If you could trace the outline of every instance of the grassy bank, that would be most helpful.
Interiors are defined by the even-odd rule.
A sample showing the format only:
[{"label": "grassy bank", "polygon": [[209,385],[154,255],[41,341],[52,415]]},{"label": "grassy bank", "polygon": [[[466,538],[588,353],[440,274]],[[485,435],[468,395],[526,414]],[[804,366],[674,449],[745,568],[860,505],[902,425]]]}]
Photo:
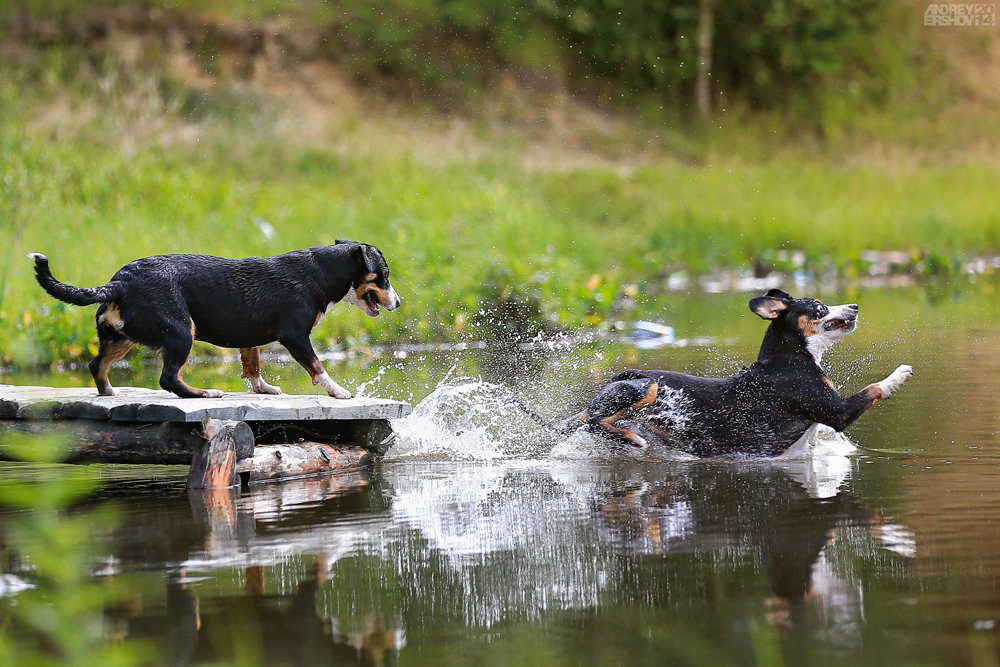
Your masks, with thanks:
[{"label": "grassy bank", "polygon": [[337,78],[336,69],[302,67],[241,82],[179,73],[185,71],[65,47],[23,54],[0,69],[0,285],[0,362],[30,364],[91,355],[95,342],[91,311],[55,303],[34,284],[25,252],[45,252],[57,278],[80,286],[103,284],[122,263],[151,253],[198,252],[230,256],[273,254],[348,238],[372,242],[385,250],[405,308],[372,321],[347,309],[323,320],[313,337],[322,348],[394,340],[448,340],[491,335],[515,322],[521,337],[543,328],[595,325],[613,317],[643,317],[643,295],[661,293],[670,274],[773,265],[776,249],[804,249],[809,269],[852,274],[862,268],[861,250],[906,250],[915,270],[948,272],[971,256],[1000,251],[1000,216],[994,203],[1000,180],[996,164],[975,151],[934,159],[935,151],[852,151],[868,134],[847,135],[838,150],[815,151],[813,140],[769,142],[768,118],[726,116],[708,126],[673,124],[665,119],[604,115],[565,96],[548,99],[544,115],[516,90],[495,90],[478,116],[454,116],[384,99]]}]

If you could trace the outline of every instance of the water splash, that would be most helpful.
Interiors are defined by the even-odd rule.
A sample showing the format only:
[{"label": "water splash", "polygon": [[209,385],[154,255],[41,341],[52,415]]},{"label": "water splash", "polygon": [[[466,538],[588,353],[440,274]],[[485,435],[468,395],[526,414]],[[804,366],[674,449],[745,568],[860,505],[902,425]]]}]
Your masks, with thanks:
[{"label": "water splash", "polygon": [[457,378],[443,380],[433,391],[416,406],[408,418],[394,421],[393,427],[397,434],[396,443],[388,455],[389,459],[412,458],[442,458],[452,460],[476,460],[487,461],[508,458],[532,458],[551,447],[551,437],[548,431],[528,419],[522,411],[510,402],[511,392],[504,387],[474,378]]},{"label": "water splash", "polygon": [[853,466],[849,455],[857,450],[857,446],[844,435],[827,426],[818,425],[811,433],[806,447],[798,457],[780,459],[792,479],[798,482],[811,497],[821,499],[835,497],[851,475]]},{"label": "water splash", "polygon": [[692,417],[699,415],[692,407],[693,401],[683,390],[672,388],[664,385],[658,392],[648,416],[645,421],[668,432],[682,433],[688,430]]},{"label": "water splash", "polygon": [[354,393],[356,397],[364,397],[369,395],[368,392],[369,388],[373,388],[374,390],[373,396],[378,396],[383,379],[387,371],[387,366],[381,366],[373,378],[357,386]]}]

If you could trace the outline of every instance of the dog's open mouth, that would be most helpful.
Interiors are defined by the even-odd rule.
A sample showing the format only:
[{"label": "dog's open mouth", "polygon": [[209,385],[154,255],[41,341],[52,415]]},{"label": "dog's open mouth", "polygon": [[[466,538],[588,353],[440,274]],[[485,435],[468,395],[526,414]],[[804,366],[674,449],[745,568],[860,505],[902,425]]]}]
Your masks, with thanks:
[{"label": "dog's open mouth", "polygon": [[377,297],[373,291],[366,292],[360,301],[364,304],[364,312],[371,317],[375,317],[379,315],[380,311],[379,305]]},{"label": "dog's open mouth", "polygon": [[853,331],[856,325],[856,319],[834,319],[825,323],[823,326],[824,331],[830,332],[838,330],[848,332]]}]

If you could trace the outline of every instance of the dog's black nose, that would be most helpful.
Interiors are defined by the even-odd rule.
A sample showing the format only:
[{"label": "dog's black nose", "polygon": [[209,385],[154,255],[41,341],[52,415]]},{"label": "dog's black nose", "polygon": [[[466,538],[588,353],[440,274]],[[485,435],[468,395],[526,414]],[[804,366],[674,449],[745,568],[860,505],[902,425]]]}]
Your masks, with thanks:
[{"label": "dog's black nose", "polygon": [[857,304],[849,304],[847,307],[847,308],[858,312],[859,308]]}]

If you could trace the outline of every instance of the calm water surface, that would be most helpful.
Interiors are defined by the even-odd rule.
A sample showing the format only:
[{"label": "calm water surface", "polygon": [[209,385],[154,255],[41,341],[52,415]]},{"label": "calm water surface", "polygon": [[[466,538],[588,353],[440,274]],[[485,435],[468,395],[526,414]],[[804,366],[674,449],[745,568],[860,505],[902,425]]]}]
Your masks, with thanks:
[{"label": "calm water surface", "polygon": [[[671,324],[688,343],[651,351],[611,342],[551,351],[408,354],[330,366],[350,386],[419,403],[414,416],[396,425],[401,436],[392,455],[375,470],[227,492],[187,493],[183,467],[99,467],[104,486],[67,513],[92,523],[87,555],[97,576],[110,578],[128,602],[106,613],[108,638],[143,638],[155,644],[164,664],[227,662],[273,664],[831,664],[996,664],[1000,657],[1000,443],[997,420],[1000,398],[1000,297],[991,282],[823,295],[827,302],[860,302],[863,326],[826,361],[832,378],[847,392],[883,378],[900,363],[913,364],[917,375],[890,401],[875,407],[841,438],[825,433],[804,461],[679,461],[658,454],[624,459],[584,436],[559,444],[502,402],[506,386],[555,420],[580,405],[595,381],[625,366],[662,367],[708,375],[727,375],[753,359],[765,325],[746,310],[747,295],[692,295],[649,305],[639,316]],[[58,480],[65,467],[3,464],[3,479]],[[6,573],[32,581],[31,557],[8,539],[1,562]],[[239,389],[237,364],[202,369],[201,384]],[[82,385],[86,378],[68,373],[50,377],[11,376],[3,381]],[[288,391],[313,391],[291,364],[279,370]],[[0,530],[22,512],[0,512]],[[151,382],[139,371],[118,384]],[[108,522],[107,508],[117,508],[117,522]]]}]

